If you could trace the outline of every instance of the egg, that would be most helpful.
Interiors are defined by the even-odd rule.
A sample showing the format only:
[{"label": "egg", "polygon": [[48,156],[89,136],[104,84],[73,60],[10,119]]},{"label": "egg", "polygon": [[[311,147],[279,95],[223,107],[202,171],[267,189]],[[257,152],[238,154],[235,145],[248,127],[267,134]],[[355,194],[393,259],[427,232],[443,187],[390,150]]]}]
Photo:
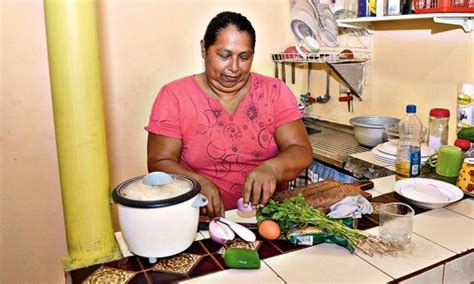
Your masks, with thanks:
[{"label": "egg", "polygon": [[259,224],[258,229],[259,234],[264,238],[269,240],[273,240],[277,239],[280,235],[281,231],[279,225],[275,222],[271,220],[264,220]]}]

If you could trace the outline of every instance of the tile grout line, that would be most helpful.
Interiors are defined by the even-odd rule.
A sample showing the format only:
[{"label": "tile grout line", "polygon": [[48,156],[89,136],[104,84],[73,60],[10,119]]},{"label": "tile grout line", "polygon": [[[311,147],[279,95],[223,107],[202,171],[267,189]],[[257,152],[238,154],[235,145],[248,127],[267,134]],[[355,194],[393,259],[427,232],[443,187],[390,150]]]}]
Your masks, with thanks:
[{"label": "tile grout line", "polygon": [[429,238],[423,236],[418,233],[417,233],[414,231],[411,233],[414,234],[426,240],[427,241],[428,241],[441,247],[455,254],[455,255],[458,254],[457,252],[450,249],[430,239],[427,239]]},{"label": "tile grout line", "polygon": [[458,212],[447,207],[444,208],[450,211],[460,215],[468,218],[472,220],[474,220],[474,218],[471,217],[462,213]]},{"label": "tile grout line", "polygon": [[284,279],[283,278],[283,277],[278,274],[270,265],[265,262],[265,259],[260,260],[273,272],[277,275],[278,279],[279,277],[285,284],[288,282]]},{"label": "tile grout line", "polygon": [[393,277],[389,274],[384,271],[380,268],[376,266],[360,256],[356,253],[354,253],[354,254],[368,264],[376,269],[389,277],[393,280],[397,279]]}]

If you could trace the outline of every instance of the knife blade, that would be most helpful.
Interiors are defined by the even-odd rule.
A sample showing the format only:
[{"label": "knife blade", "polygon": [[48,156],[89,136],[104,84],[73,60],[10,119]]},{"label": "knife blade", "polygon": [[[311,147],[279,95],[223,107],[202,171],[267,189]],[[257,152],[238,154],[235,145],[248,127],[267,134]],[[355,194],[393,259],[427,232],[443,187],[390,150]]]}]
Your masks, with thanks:
[{"label": "knife blade", "polygon": [[222,217],[221,218],[220,216],[219,221],[226,224],[240,237],[244,240],[248,242],[255,242],[256,238],[256,235],[250,230],[239,224],[229,220]]}]

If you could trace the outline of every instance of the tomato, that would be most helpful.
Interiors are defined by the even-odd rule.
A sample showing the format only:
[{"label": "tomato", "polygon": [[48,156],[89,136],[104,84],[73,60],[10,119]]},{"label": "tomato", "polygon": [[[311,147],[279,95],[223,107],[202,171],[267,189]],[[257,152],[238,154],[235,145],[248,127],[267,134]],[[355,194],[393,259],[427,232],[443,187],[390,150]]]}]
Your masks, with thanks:
[{"label": "tomato", "polygon": [[273,240],[277,239],[280,235],[281,231],[279,225],[275,222],[271,220],[264,220],[259,224],[258,229],[259,234],[264,238],[269,240]]}]

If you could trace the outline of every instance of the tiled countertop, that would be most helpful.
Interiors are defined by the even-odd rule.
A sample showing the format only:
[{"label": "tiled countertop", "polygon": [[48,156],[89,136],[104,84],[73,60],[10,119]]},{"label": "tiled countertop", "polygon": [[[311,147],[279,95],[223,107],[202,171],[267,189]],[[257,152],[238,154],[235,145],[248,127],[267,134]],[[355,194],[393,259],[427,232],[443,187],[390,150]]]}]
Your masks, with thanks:
[{"label": "tiled countertop", "polygon": [[[474,202],[474,198],[466,198],[447,207],[434,210],[416,209],[411,247],[395,256],[369,256],[357,250],[352,254],[342,247],[332,244],[324,244],[308,247],[295,246],[285,240],[267,241],[257,235],[258,249],[261,259],[261,268],[257,270],[246,270],[226,269],[222,257],[219,252],[222,246],[211,240],[207,231],[200,231],[193,245],[177,257],[181,263],[189,262],[189,270],[184,270],[165,259],[155,264],[150,264],[146,258],[133,256],[109,263],[90,267],[74,271],[69,274],[69,283],[167,283],[179,281],[189,283],[316,283],[324,282],[356,283],[468,283],[474,280]],[[375,186],[371,191],[373,204],[398,201],[400,197],[395,194],[392,189],[395,179],[394,175],[372,180]],[[359,220],[359,228],[364,229],[373,234],[377,234],[378,215],[374,213]],[[254,218],[240,218],[234,210],[225,213],[227,218],[241,223],[255,222]]]},{"label": "tiled countertop", "polygon": [[[266,283],[301,283],[306,282],[377,283],[397,282],[430,283],[449,283],[448,279],[456,279],[463,283],[474,281],[474,272],[471,267],[474,262],[474,198],[466,198],[445,208],[427,211],[417,214],[414,219],[414,231],[410,248],[400,253],[396,256],[369,256],[359,251],[352,254],[343,248],[332,244],[322,244],[279,255],[262,260],[261,272],[229,269],[189,280],[184,283],[233,283],[246,281]],[[394,175],[373,180],[375,189],[370,190],[375,200],[379,197],[385,197],[393,192],[392,187],[395,180]],[[366,230],[373,234],[378,234],[378,227]]]}]

